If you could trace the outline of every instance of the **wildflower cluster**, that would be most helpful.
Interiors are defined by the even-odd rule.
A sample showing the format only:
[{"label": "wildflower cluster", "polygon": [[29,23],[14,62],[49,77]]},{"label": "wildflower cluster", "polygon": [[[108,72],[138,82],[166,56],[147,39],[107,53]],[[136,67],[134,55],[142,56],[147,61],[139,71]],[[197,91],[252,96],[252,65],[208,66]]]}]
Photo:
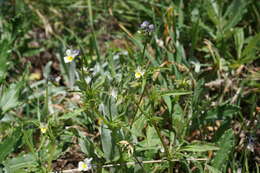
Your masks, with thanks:
[{"label": "wildflower cluster", "polygon": [[147,21],[145,21],[140,25],[140,29],[145,32],[148,33],[149,33],[153,32],[155,28],[153,24],[151,24]]}]

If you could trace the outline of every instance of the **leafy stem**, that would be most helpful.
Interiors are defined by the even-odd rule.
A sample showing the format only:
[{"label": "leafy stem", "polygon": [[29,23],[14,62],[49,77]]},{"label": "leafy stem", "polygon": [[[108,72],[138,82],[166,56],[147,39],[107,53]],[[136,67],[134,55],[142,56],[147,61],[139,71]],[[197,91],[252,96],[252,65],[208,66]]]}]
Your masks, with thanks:
[{"label": "leafy stem", "polygon": [[171,155],[165,142],[164,141],[159,129],[156,123],[154,122],[152,122],[153,127],[155,128],[156,132],[159,137],[164,149],[165,150],[167,159],[169,163],[169,167],[168,172],[171,173],[172,173],[173,169],[172,158],[171,160]]}]

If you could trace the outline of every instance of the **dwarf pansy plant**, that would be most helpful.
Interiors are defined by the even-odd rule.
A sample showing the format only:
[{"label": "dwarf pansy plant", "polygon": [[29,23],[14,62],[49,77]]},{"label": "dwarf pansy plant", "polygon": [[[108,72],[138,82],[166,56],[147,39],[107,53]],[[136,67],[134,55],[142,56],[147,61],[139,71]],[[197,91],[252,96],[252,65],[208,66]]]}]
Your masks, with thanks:
[{"label": "dwarf pansy plant", "polygon": [[69,63],[73,61],[75,58],[75,57],[79,55],[79,50],[77,50],[67,49],[66,52],[66,56],[64,57],[64,61],[65,63]]}]

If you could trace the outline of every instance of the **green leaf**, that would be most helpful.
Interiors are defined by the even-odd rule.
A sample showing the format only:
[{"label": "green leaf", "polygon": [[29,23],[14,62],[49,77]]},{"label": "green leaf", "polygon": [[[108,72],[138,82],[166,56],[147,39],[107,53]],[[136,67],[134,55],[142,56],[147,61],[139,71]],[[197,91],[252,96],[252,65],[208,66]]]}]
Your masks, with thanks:
[{"label": "green leaf", "polygon": [[217,169],[211,166],[207,165],[206,166],[206,167],[209,171],[209,173],[220,173],[222,172]]},{"label": "green leaf", "polygon": [[82,151],[83,152],[90,157],[93,157],[94,155],[95,148],[93,142],[81,132],[79,132],[80,137],[79,140],[79,145]]},{"label": "green leaf", "polygon": [[23,56],[28,57],[34,56],[39,54],[39,53],[44,51],[44,48],[28,48],[23,54]]},{"label": "green leaf", "polygon": [[241,28],[237,29],[235,31],[234,37],[235,43],[237,54],[237,58],[240,59],[241,57],[242,50],[244,43],[244,30]]},{"label": "green leaf", "polygon": [[161,144],[161,143],[154,127],[148,126],[146,133],[147,135],[146,143],[147,141],[146,145],[147,144],[146,146],[156,146]]},{"label": "green leaf", "polygon": [[172,115],[172,125],[176,132],[179,137],[182,134],[185,127],[184,114],[182,109],[180,105],[179,104],[175,104],[174,107],[174,113]]},{"label": "green leaf", "polygon": [[172,102],[170,97],[168,96],[163,96],[164,101],[166,104],[168,108],[168,110],[171,114],[172,110]]},{"label": "green leaf", "polygon": [[172,91],[167,91],[161,92],[161,96],[175,96],[188,95],[193,93],[190,91],[181,91],[176,90]]},{"label": "green leaf", "polygon": [[257,56],[257,52],[259,52],[260,48],[260,33],[259,33],[253,37],[251,37],[246,41],[248,41],[248,45],[245,48],[242,53],[242,59],[240,63],[248,63],[256,59],[259,59],[259,56]]},{"label": "green leaf", "polygon": [[154,127],[150,126],[148,126],[146,130],[146,136],[145,140],[144,140],[140,142],[138,142],[138,146],[136,147],[136,151],[145,151],[152,150],[154,151],[149,151],[150,153],[154,153],[156,150],[156,153],[158,148],[162,148],[162,145],[158,135]]},{"label": "green leaf", "polygon": [[17,128],[12,134],[5,139],[3,141],[0,145],[0,163],[14,150],[16,149],[15,146],[20,139],[22,134],[20,128]]},{"label": "green leaf", "polygon": [[208,0],[205,2],[207,2],[205,6],[205,8],[207,11],[209,17],[214,24],[217,25],[220,23],[220,12],[219,7],[216,1],[214,0]]},{"label": "green leaf", "polygon": [[111,130],[106,127],[108,126],[103,125],[100,130],[101,136],[102,147],[106,160],[111,161],[115,160],[119,155],[119,151],[117,145],[116,146],[117,141],[116,136],[116,132],[114,132]]},{"label": "green leaf", "polygon": [[216,150],[220,149],[217,147],[212,145],[200,144],[193,144],[185,146],[180,149],[182,151],[198,152],[203,152]]},{"label": "green leaf", "polygon": [[232,129],[229,129],[223,134],[217,143],[220,149],[217,152],[213,160],[212,161],[212,165],[213,167],[222,171],[225,171],[225,168],[228,163],[228,159],[230,154],[231,154],[232,150],[235,145],[235,137],[233,133]]},{"label": "green leaf", "polygon": [[78,115],[86,109],[82,108],[80,109],[76,109],[75,111],[71,112],[65,114],[58,118],[61,120],[65,120],[76,117]]},{"label": "green leaf", "polygon": [[248,2],[244,0],[233,0],[232,2],[227,9],[223,17],[224,18],[226,19],[226,25],[224,27],[224,31],[226,31],[238,24],[238,23],[242,18],[242,17],[246,10],[246,5],[247,7]]},{"label": "green leaf", "polygon": [[227,104],[223,105],[221,105],[215,108],[216,109],[211,109],[211,110],[207,112],[205,119],[210,121],[213,120],[221,119],[222,120],[226,119],[230,119],[236,114],[240,111],[240,107],[235,105]]},{"label": "green leaf", "polygon": [[137,137],[144,137],[143,131],[142,130],[145,126],[147,124],[147,120],[145,116],[143,115],[139,115],[138,113],[137,117],[138,115],[137,119],[133,124],[131,131],[131,133]]},{"label": "green leaf", "polygon": [[21,173],[32,172],[28,170],[31,170],[37,167],[38,163],[34,156],[31,154],[27,154],[25,155],[19,156],[8,160],[4,162],[4,164],[5,168],[8,173]]},{"label": "green leaf", "polygon": [[8,89],[2,91],[2,94],[0,100],[0,107],[3,112],[4,113],[8,111],[13,108],[14,108],[20,104],[18,103],[20,103],[18,99],[21,88],[23,84],[23,81],[20,82],[15,84],[11,84]]},{"label": "green leaf", "polygon": [[2,83],[2,80],[5,79],[5,75],[8,68],[10,64],[9,62],[8,64],[8,58],[11,52],[10,49],[11,41],[7,39],[3,39],[0,43],[0,50],[1,48],[0,55],[0,83]]},{"label": "green leaf", "polygon": [[128,1],[129,5],[133,7],[133,8],[139,10],[137,11],[142,11],[146,13],[147,15],[152,16],[153,16],[153,12],[152,11],[149,7],[147,9],[147,6],[145,6],[141,3],[137,1]]}]

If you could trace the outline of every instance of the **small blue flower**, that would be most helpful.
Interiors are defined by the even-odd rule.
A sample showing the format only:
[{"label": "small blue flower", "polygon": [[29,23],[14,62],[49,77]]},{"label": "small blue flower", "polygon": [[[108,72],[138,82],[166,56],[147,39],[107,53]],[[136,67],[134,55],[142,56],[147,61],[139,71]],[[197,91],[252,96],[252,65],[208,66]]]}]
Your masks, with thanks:
[{"label": "small blue flower", "polygon": [[155,27],[154,25],[149,23],[148,21],[144,21],[140,26],[140,29],[144,31],[145,32],[150,33],[154,31]]},{"label": "small blue flower", "polygon": [[149,26],[149,22],[148,21],[144,21],[140,26],[141,29],[145,29]]}]

